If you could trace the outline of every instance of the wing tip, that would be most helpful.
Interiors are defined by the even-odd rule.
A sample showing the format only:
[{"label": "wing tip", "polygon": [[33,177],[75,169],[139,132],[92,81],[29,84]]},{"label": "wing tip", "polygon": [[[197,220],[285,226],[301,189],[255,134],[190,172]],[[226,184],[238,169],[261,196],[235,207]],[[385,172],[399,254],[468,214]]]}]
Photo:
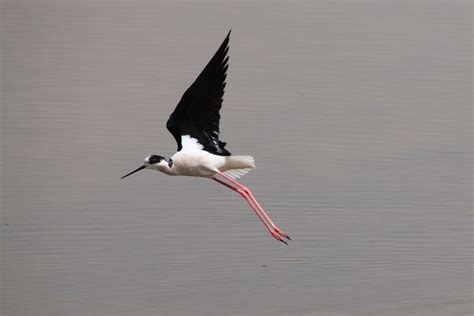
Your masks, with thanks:
[{"label": "wing tip", "polygon": [[[223,45],[222,46],[226,48],[228,51],[228,44],[230,40],[230,35],[232,30],[230,28],[229,30],[226,37],[225,38],[223,42]],[[228,52],[226,51],[224,55]]]}]

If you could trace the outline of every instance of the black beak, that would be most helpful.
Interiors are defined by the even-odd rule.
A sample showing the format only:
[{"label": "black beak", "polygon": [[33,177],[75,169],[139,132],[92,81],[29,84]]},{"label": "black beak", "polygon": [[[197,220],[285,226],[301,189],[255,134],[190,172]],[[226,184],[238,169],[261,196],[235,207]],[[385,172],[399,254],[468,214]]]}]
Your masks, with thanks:
[{"label": "black beak", "polygon": [[124,179],[124,178],[129,176],[141,170],[146,168],[146,166],[144,165],[142,166],[141,166],[135,170],[127,174],[120,178],[120,179]]}]

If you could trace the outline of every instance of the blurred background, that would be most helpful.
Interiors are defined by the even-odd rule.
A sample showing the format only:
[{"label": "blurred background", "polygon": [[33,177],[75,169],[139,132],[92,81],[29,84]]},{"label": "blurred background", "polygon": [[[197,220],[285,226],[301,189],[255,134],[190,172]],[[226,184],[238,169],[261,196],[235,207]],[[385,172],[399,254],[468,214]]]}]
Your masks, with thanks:
[{"label": "blurred background", "polygon": [[[472,315],[472,10],[470,1],[400,1],[273,2],[107,1],[5,1],[1,2],[1,304],[0,315],[330,315]],[[156,153],[170,158],[177,146],[164,124],[187,87],[192,83],[230,30],[230,64],[221,122],[221,136],[233,154],[254,155],[258,167],[241,180],[250,187],[277,225],[294,238],[288,247],[272,239],[241,196],[206,179],[171,177],[147,170],[122,181],[118,178],[142,164],[144,156]]]}]

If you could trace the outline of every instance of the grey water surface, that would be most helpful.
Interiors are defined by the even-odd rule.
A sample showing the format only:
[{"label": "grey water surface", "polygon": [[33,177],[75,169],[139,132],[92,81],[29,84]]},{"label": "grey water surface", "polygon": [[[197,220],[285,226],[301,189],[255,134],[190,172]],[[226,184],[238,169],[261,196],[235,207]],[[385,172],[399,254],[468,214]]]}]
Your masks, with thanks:
[{"label": "grey water surface", "polygon": [[[136,1],[5,1],[1,1],[1,275],[0,312],[1,316],[40,315],[324,315],[472,315],[472,10],[470,1],[418,1],[246,2]],[[119,177],[139,166],[148,154],[172,155],[177,148],[164,123],[182,95],[213,54],[231,28],[229,81],[222,110],[221,136],[232,153],[254,155],[258,167],[243,179],[278,225],[294,239],[288,247],[272,239],[242,197],[206,179],[167,176],[147,170],[121,181]]]}]

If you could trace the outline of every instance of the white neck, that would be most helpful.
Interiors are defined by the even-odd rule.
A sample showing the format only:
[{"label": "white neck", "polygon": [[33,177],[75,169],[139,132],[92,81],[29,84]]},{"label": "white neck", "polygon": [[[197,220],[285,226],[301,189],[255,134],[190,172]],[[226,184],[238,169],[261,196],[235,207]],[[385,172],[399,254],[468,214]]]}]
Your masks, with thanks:
[{"label": "white neck", "polygon": [[152,169],[154,169],[166,174],[171,175],[177,175],[177,173],[174,167],[175,166],[169,167],[168,161],[164,160],[163,160],[159,162],[159,163],[152,166],[151,165]]}]

